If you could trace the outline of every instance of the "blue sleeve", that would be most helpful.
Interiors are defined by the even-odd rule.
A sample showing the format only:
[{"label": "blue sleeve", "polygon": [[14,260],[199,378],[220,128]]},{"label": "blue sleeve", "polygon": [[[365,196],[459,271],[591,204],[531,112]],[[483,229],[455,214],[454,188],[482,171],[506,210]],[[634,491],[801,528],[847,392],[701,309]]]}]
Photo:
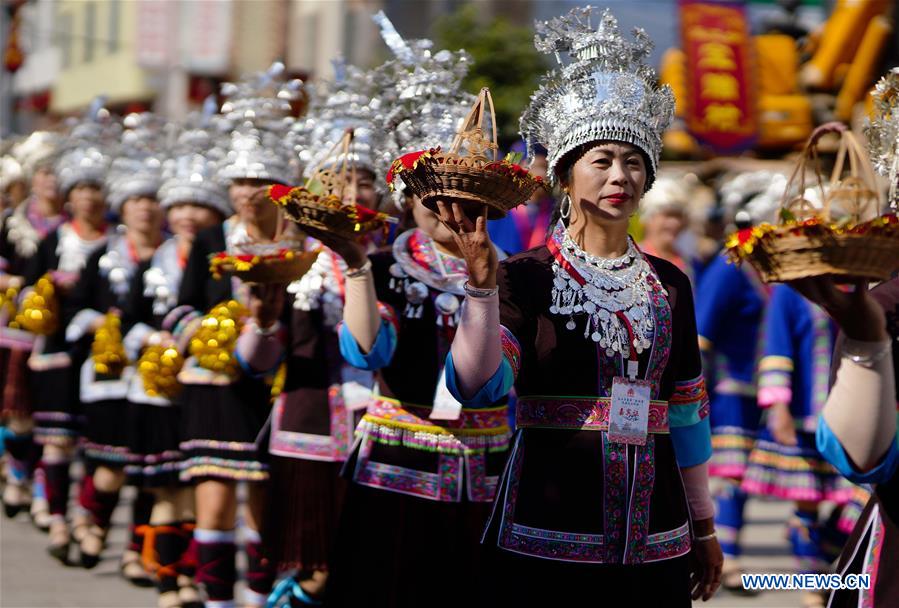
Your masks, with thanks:
[{"label": "blue sleeve", "polygon": [[709,460],[712,454],[710,425],[709,418],[705,417],[698,422],[689,426],[671,427],[670,433],[678,466],[684,468],[701,464]]},{"label": "blue sleeve", "polygon": [[895,475],[899,464],[899,446],[895,440],[891,443],[890,447],[878,465],[869,471],[861,472],[853,465],[836,435],[827,424],[823,416],[819,414],[816,435],[816,444],[818,449],[827,461],[831,463],[842,475],[854,483],[884,483]]},{"label": "blue sleeve", "polygon": [[386,319],[382,318],[376,340],[369,353],[364,354],[353,336],[344,323],[339,324],[338,332],[340,351],[345,360],[354,367],[370,371],[380,369],[387,366],[392,359],[397,346],[397,334],[395,325]]},{"label": "blue sleeve", "polygon": [[458,387],[455,370],[451,352],[446,359],[445,370],[446,385],[453,397],[465,407],[487,407],[504,397],[509,393],[514,383],[515,375],[511,365],[506,357],[502,357],[500,365],[485,385],[474,395],[467,399],[463,398]]},{"label": "blue sleeve", "polygon": [[795,350],[793,336],[797,328],[799,310],[797,308],[797,304],[804,304],[800,296],[790,288],[784,285],[778,285],[773,290],[764,326],[764,349],[763,356],[774,356],[795,359]]},{"label": "blue sleeve", "polygon": [[697,287],[696,310],[698,334],[714,344],[720,339],[719,333],[729,317],[727,311],[731,309],[735,299],[742,291],[740,281],[743,276],[742,271],[731,265],[722,257],[718,257],[711,264],[702,277]]}]

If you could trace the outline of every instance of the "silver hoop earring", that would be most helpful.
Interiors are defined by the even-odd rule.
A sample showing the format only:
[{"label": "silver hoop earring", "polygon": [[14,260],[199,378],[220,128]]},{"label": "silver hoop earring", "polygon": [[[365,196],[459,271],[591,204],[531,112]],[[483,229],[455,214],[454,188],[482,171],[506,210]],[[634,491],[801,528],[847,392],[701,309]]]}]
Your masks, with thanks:
[{"label": "silver hoop earring", "polygon": [[560,206],[560,217],[563,219],[567,219],[570,217],[571,209],[571,201],[570,197],[567,193]]}]

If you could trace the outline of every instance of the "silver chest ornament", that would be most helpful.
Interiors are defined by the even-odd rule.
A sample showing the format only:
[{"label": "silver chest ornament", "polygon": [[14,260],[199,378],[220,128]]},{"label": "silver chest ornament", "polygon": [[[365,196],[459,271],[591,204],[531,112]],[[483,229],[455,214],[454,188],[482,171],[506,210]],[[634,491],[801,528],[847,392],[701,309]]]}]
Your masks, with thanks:
[{"label": "silver chest ornament", "polygon": [[437,325],[441,327],[456,327],[459,320],[461,305],[458,297],[448,292],[441,292],[435,299],[435,307],[438,313],[437,318]]},{"label": "silver chest ornament", "polygon": [[424,303],[427,299],[429,294],[428,288],[424,283],[417,281],[406,283],[404,290],[407,302],[404,312],[404,317],[409,318],[417,319],[422,317]]},{"label": "silver chest ornament", "polygon": [[113,293],[120,299],[124,298],[127,294],[129,289],[129,282],[130,274],[124,266],[125,259],[117,249],[111,249],[104,254],[99,260],[98,264],[101,275],[105,276],[108,280]]}]

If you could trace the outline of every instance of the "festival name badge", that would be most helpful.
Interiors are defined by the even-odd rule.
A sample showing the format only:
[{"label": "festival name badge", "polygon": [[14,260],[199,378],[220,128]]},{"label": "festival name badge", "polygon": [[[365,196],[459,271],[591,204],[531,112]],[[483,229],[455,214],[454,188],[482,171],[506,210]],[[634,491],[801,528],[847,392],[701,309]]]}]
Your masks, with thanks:
[{"label": "festival name badge", "polygon": [[644,380],[631,380],[621,377],[615,377],[613,381],[608,436],[611,441],[615,442],[642,446],[646,444],[647,436],[651,387],[649,382]]},{"label": "festival name badge", "polygon": [[608,439],[614,442],[642,446],[647,442],[649,410],[651,395],[651,384],[645,380],[637,380],[639,363],[636,357],[635,341],[632,328],[623,314],[618,314],[627,329],[631,343],[630,352],[631,357],[627,362],[627,378],[620,376],[613,378],[609,418]]},{"label": "festival name badge", "polygon": [[434,398],[432,411],[428,418],[435,420],[456,420],[460,417],[462,409],[462,404],[453,397],[446,384],[445,367],[441,372]]}]

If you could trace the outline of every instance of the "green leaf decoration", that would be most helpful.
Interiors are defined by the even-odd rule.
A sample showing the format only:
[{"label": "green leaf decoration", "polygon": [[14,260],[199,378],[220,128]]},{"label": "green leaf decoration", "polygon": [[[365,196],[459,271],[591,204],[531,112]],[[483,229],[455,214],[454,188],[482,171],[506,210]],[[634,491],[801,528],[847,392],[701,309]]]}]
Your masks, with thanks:
[{"label": "green leaf decoration", "polygon": [[790,210],[786,208],[782,208],[780,211],[780,219],[784,222],[793,222],[797,221],[795,216]]},{"label": "green leaf decoration", "polygon": [[510,152],[505,156],[505,161],[514,164],[519,164],[523,158],[523,152]]},{"label": "green leaf decoration", "polygon": [[311,193],[315,195],[321,195],[325,193],[325,187],[323,183],[319,180],[314,178],[310,178],[306,185],[306,189]]}]

